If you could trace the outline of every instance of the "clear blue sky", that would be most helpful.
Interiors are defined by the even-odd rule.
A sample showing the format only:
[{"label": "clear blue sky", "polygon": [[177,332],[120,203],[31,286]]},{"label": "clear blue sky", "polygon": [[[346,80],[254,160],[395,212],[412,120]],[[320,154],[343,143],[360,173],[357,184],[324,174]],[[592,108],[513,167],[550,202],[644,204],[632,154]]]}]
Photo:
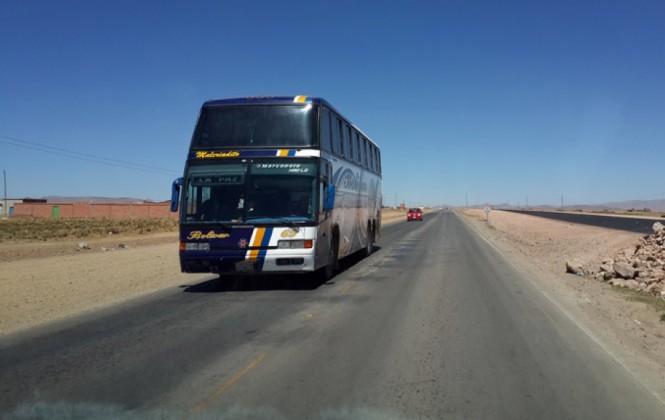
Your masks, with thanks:
[{"label": "clear blue sky", "polygon": [[[384,202],[392,206],[396,199],[411,204],[466,204],[499,203],[560,204],[561,196],[567,204],[665,198],[665,1],[531,1],[346,1],[289,0],[279,1],[38,1],[0,0],[0,169],[6,170],[9,197],[40,197],[50,195],[132,197],[160,200],[169,198],[171,183],[182,171],[187,148],[201,102],[211,98],[263,95],[304,95],[324,97],[377,142],[382,149]],[[119,161],[133,163],[152,172],[118,167]],[[92,156],[111,159],[113,166],[93,162]],[[46,154],[32,143],[58,148]],[[73,159],[66,150],[85,154]]]}]

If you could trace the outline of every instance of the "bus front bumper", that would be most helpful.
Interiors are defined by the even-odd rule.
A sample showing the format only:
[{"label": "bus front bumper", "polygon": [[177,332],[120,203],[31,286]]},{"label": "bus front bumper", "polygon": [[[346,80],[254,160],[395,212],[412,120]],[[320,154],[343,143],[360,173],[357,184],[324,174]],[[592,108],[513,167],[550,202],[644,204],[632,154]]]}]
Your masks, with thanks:
[{"label": "bus front bumper", "polygon": [[301,250],[297,252],[293,250],[283,250],[276,249],[260,252],[257,257],[249,256],[244,252],[198,252],[180,251],[180,257],[181,271],[188,273],[217,273],[221,275],[228,274],[236,275],[243,274],[267,274],[290,273],[310,273],[315,271],[315,260],[313,250]]}]

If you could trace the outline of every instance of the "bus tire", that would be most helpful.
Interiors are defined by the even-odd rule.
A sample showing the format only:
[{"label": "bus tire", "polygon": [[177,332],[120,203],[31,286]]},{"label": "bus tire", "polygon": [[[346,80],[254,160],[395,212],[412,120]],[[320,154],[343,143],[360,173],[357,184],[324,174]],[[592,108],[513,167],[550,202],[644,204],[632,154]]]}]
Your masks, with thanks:
[{"label": "bus tire", "polygon": [[329,250],[328,256],[328,260],[327,265],[323,268],[324,280],[328,281],[330,279],[335,275],[339,268],[339,260],[338,256],[339,250],[339,236],[336,230],[333,234],[333,236]]},{"label": "bus tire", "polygon": [[366,246],[363,250],[363,257],[366,258],[370,256],[372,254],[374,245],[374,228],[373,230],[372,225],[369,221],[368,223],[367,234],[367,241]]}]

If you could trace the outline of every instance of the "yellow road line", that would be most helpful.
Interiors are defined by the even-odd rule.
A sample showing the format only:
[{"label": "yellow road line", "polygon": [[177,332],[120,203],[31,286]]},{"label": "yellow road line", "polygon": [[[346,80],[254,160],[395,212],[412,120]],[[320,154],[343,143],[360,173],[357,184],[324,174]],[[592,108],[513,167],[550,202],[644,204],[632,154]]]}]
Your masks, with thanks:
[{"label": "yellow road line", "polygon": [[352,282],[349,284],[340,291],[341,295],[342,294],[348,293],[354,286],[355,288],[356,283],[354,282]]},{"label": "yellow road line", "polygon": [[197,414],[202,410],[209,404],[216,399],[221,395],[229,388],[253,369],[262,361],[264,360],[267,355],[266,353],[262,353],[252,361],[244,367],[241,371],[237,373],[228,381],[215,390],[214,392],[204,399],[197,404],[192,411],[192,414]]}]

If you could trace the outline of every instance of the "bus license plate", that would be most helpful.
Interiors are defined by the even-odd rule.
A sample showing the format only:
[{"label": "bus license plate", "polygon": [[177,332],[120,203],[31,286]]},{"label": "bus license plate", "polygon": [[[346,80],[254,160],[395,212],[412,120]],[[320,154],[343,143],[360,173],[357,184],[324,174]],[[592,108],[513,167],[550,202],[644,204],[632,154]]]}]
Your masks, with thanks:
[{"label": "bus license plate", "polygon": [[253,260],[249,260],[245,261],[240,261],[235,264],[235,270],[238,272],[250,272],[254,271],[255,267],[255,261]]}]

